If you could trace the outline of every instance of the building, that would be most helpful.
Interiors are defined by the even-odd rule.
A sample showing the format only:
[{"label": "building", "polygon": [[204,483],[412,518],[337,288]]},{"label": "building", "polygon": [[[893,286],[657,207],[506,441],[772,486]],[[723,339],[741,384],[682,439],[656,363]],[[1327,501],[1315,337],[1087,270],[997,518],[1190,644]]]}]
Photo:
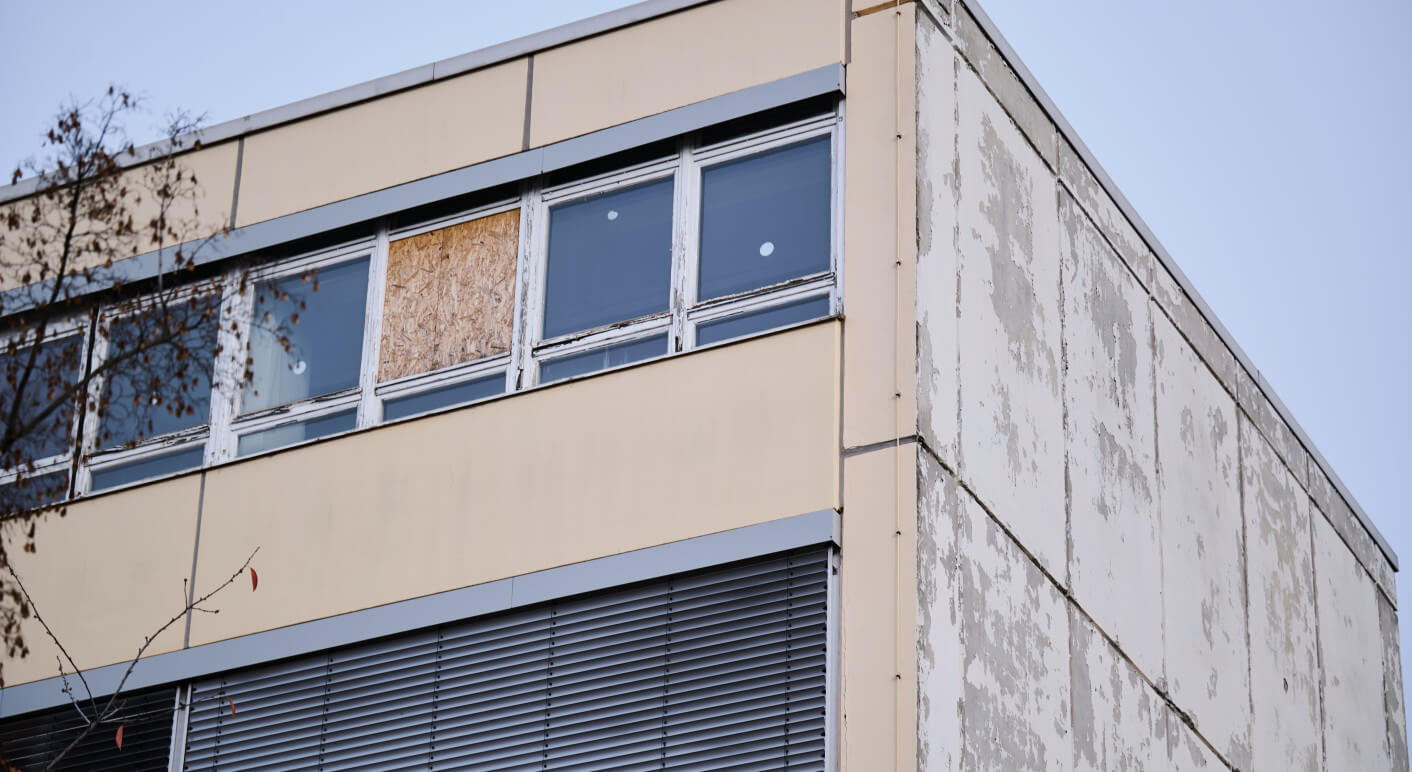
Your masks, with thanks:
[{"label": "building", "polygon": [[[42,553],[13,558],[96,690],[112,689],[140,639],[169,615],[178,586],[211,587],[258,547],[259,592],[232,591],[160,637],[133,673],[126,764],[188,768],[1120,769],[1407,769],[1393,551],[977,6],[953,0],[875,4],[842,0],[652,0],[609,14],[211,128],[183,159],[205,184],[211,241],[200,260],[226,283],[227,352],[250,351],[255,385],[215,392],[208,421],[134,449],[84,456],[66,516],[41,523]],[[0,714],[8,754],[54,741],[70,713],[40,633],[31,625],[32,656],[6,664]],[[284,314],[270,301],[320,268],[292,354],[251,322]],[[84,748],[95,769],[115,758],[106,735]],[[153,257],[138,256],[122,268],[139,280]]]}]

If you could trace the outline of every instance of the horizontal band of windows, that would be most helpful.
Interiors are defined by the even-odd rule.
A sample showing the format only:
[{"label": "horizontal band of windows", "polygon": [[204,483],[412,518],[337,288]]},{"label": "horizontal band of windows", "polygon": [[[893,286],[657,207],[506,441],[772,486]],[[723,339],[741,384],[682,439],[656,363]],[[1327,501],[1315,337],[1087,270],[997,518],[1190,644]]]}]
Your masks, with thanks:
[{"label": "horizontal band of windows", "polygon": [[278,449],[292,445],[354,430],[356,426],[356,410],[348,410],[341,412],[277,426],[272,428],[241,435],[238,440],[237,457],[243,457]]},{"label": "horizontal band of windows", "polygon": [[546,360],[540,364],[540,383],[545,384],[667,355],[667,335],[657,335],[649,338],[630,341],[584,352]]},{"label": "horizontal band of windows", "polygon": [[452,406],[469,403],[504,394],[506,385],[504,373],[498,373],[488,377],[453,383],[397,398],[383,399],[383,421],[392,421],[426,413]]}]

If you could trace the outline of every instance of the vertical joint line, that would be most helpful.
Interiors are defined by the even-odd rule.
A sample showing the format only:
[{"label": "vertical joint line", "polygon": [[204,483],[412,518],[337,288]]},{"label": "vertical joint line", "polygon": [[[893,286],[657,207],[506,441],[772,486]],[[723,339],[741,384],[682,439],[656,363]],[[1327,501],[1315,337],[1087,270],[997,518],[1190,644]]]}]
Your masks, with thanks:
[{"label": "vertical joint line", "polygon": [[201,530],[204,505],[204,493],[206,484],[207,472],[203,469],[200,474],[200,480],[193,547],[193,554],[191,571],[187,589],[187,601],[188,609],[186,615],[183,648],[189,648],[191,627],[192,612],[190,607],[194,600],[199,543]]},{"label": "vertical joint line", "polygon": [[237,154],[233,187],[229,225],[229,229],[235,229],[237,221],[238,200],[241,184],[243,165],[243,151],[246,138],[242,135],[238,140],[237,147]]},{"label": "vertical joint line", "polygon": [[534,55],[530,54],[527,59],[527,68],[523,126],[522,145],[522,151],[528,151],[530,147],[532,97],[534,70]]}]

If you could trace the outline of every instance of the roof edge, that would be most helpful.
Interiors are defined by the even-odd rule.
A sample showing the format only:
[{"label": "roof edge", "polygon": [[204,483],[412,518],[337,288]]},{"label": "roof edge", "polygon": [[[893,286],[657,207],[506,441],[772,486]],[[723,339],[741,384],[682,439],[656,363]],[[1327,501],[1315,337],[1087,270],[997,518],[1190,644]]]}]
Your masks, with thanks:
[{"label": "roof edge", "polygon": [[[182,152],[200,145],[212,145],[323,113],[512,60],[709,2],[714,0],[645,0],[634,4],[486,47],[220,123],[170,138],[138,146],[118,159],[123,167],[137,166],[173,152]],[[44,178],[36,176],[0,188],[0,204],[31,196],[40,189]]]},{"label": "roof edge", "polygon": [[1213,311],[1134,207],[1128,200],[1042,87],[976,0],[957,0],[969,10],[998,51],[1055,125],[1061,136],[1070,143],[1102,187],[1186,294],[1243,368],[1252,375],[1260,389],[1349,506],[1395,570],[1399,570],[1399,561],[1396,553],[1345,484],[1243,349]]}]

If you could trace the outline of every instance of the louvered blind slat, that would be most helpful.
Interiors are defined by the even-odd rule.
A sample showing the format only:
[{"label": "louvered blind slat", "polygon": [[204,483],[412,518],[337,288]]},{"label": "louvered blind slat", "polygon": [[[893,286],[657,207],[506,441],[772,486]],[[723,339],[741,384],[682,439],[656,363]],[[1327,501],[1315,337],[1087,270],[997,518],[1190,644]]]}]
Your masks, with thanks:
[{"label": "louvered blind slat", "polygon": [[822,769],[825,748],[827,553],[820,547],[571,598],[213,678],[194,685],[185,759],[187,769],[251,770],[320,769],[632,770],[637,769]]}]

